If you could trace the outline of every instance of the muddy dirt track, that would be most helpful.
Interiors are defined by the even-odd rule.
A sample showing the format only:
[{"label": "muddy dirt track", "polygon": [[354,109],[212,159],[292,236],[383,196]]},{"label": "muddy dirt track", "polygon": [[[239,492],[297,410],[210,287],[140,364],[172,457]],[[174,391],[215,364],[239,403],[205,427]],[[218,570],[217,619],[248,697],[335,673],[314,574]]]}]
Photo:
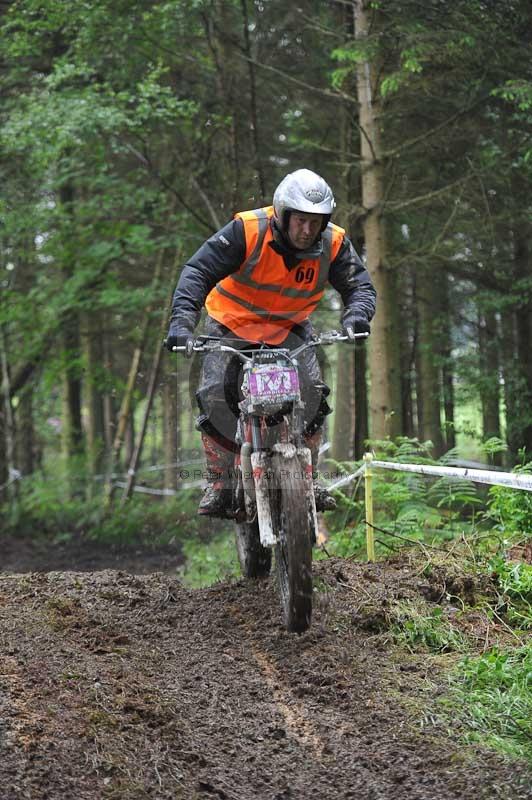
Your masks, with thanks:
[{"label": "muddy dirt track", "polygon": [[188,591],[169,574],[134,575],[124,571],[0,573],[0,800],[92,800],[99,798],[271,799],[440,800],[463,798],[531,798],[530,776],[523,765],[506,763],[491,753],[463,748],[435,713],[435,697],[442,689],[434,662],[395,649],[374,611],[387,595],[407,596],[423,588],[409,566],[400,562],[371,565],[333,559],[316,564],[316,609],[312,630],[301,637],[283,632],[272,582],[218,584],[206,590]]}]

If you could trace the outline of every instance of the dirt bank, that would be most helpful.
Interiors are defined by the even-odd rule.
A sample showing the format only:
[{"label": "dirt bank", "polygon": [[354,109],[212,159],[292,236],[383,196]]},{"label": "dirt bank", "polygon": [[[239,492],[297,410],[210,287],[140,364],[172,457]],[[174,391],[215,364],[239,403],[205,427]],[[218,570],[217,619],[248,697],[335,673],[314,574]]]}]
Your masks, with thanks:
[{"label": "dirt bank", "polygon": [[532,797],[525,766],[506,763],[491,753],[466,749],[451,737],[433,712],[434,694],[442,690],[433,660],[429,669],[421,656],[400,654],[381,627],[375,609],[375,585],[381,593],[428,592],[407,564],[367,565],[333,559],[316,564],[316,613],[311,631],[302,636],[288,635],[282,628],[272,582],[220,584],[205,590],[188,591],[170,574],[131,574],[124,571],[1,573],[0,578],[0,783],[2,800],[30,800],[177,798],[267,799],[442,800],[474,797],[518,800]]}]

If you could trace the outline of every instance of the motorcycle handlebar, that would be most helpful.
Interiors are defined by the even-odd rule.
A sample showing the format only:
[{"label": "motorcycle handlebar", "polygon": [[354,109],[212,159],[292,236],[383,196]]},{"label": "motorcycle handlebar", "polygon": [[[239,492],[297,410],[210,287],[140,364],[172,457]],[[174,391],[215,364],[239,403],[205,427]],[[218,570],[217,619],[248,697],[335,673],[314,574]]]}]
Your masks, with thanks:
[{"label": "motorcycle handlebar", "polygon": [[[171,351],[184,353],[186,357],[190,357],[195,353],[207,352],[213,350],[219,350],[223,352],[235,352],[244,362],[252,359],[244,353],[251,353],[263,349],[264,344],[257,341],[257,346],[239,349],[227,343],[232,340],[225,338],[205,335],[200,335],[192,341],[192,346],[174,346]],[[370,333],[354,333],[350,336],[335,330],[314,334],[312,339],[291,351],[286,348],[269,347],[271,351],[277,350],[294,358],[307,348],[322,345],[326,346],[341,342],[367,338]],[[163,343],[166,347],[166,338]]]}]

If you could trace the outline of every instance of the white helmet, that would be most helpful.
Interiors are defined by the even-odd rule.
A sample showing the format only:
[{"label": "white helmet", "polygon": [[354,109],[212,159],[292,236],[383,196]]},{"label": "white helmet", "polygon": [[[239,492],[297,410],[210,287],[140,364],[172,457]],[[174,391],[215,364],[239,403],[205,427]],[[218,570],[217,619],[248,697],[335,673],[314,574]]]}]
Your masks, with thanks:
[{"label": "white helmet", "polygon": [[326,227],[330,219],[332,212],[336,206],[332,190],[322,177],[308,169],[299,169],[285,176],[274,192],[273,205],[276,220],[281,231],[286,232],[288,227],[289,213],[293,211],[322,214],[324,218],[322,230]]}]

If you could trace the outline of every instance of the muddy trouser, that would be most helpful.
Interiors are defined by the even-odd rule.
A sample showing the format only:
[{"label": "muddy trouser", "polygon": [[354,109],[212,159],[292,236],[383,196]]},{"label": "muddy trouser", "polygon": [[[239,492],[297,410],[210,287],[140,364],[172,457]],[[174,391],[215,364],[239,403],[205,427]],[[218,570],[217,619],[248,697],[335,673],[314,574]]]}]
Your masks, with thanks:
[{"label": "muddy trouser", "polygon": [[[196,394],[196,400],[200,411],[197,421],[197,428],[213,438],[227,450],[236,451],[235,437],[239,412],[238,403],[242,398],[239,394],[242,365],[240,359],[235,354],[217,351],[213,351],[203,355]],[[302,398],[305,404],[304,417],[304,434],[310,436],[323,426],[325,418],[331,411],[326,399],[330,392],[329,388],[323,381],[316,346],[303,351],[298,357],[299,378]],[[207,335],[226,336],[231,341],[231,345],[241,350],[254,345],[239,339],[227,328],[208,316],[204,330]],[[293,328],[286,339],[278,347],[293,349],[312,337],[312,326],[308,321]]]}]

